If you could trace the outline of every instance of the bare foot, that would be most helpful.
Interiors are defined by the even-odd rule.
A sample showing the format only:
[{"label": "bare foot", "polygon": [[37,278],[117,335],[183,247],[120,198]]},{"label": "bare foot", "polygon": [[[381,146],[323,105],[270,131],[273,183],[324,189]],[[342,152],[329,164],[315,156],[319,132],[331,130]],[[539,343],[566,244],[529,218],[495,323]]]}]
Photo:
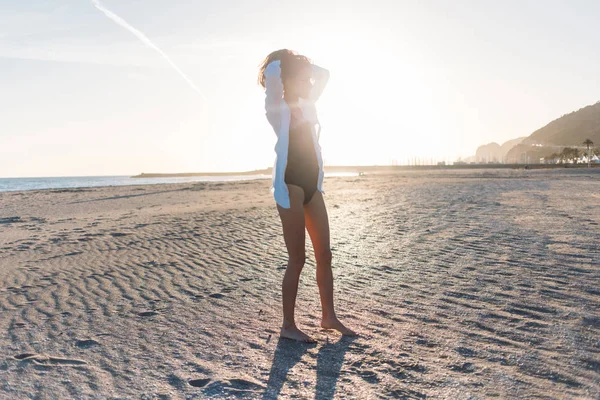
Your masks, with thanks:
[{"label": "bare foot", "polygon": [[281,327],[280,335],[281,337],[290,339],[295,340],[306,343],[316,343],[316,340],[306,334],[300,330],[295,326],[285,328]]},{"label": "bare foot", "polygon": [[322,329],[333,329],[338,331],[343,334],[341,335],[350,336],[357,336],[357,333],[350,329],[346,327],[336,318],[334,319],[326,320],[322,320],[321,325]]}]

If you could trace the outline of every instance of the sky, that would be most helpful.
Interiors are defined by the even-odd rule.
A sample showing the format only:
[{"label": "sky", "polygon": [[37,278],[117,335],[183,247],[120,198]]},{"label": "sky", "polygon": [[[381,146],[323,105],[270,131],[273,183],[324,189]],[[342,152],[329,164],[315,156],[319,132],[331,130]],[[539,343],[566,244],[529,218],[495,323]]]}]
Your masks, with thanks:
[{"label": "sky", "polygon": [[317,104],[322,129],[320,141],[326,165],[386,165],[414,160],[451,161],[474,154],[479,145],[526,136],[558,117],[600,100],[600,79],[596,79],[600,58],[600,1],[509,0],[500,1],[306,0],[220,0],[35,0],[25,1],[0,0],[0,177],[132,175],[142,173],[244,171],[272,167],[276,135],[264,116],[264,91],[256,82],[259,63],[273,50],[292,48],[331,72],[330,82]]}]

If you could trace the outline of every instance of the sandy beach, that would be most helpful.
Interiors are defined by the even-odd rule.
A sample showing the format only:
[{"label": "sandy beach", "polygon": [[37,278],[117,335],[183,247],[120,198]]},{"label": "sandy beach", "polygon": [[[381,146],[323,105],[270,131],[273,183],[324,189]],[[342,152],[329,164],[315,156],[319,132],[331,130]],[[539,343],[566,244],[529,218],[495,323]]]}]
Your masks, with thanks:
[{"label": "sandy beach", "polygon": [[5,192],[0,195],[0,399],[201,399],[208,398],[305,399],[355,398],[366,399],[600,399],[600,169],[588,170],[497,170],[427,171],[326,178],[325,197],[330,219],[337,308],[340,319],[361,334],[354,340],[320,328],[320,308],[312,249],[307,240],[308,263],[302,274],[296,312],[298,325],[319,340],[314,346],[278,338],[281,319],[281,281],[287,260],[280,223],[267,180],[223,183],[196,183]]}]

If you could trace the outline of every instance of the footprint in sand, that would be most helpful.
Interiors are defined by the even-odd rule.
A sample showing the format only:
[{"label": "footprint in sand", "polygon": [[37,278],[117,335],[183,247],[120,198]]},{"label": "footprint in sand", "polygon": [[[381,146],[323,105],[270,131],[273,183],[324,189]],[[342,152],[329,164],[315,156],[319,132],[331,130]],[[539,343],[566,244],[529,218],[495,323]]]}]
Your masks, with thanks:
[{"label": "footprint in sand", "polygon": [[86,339],[82,340],[77,340],[75,344],[77,347],[85,349],[96,346],[98,346],[101,344],[97,341],[92,339]]},{"label": "footprint in sand", "polygon": [[126,236],[127,234],[128,233],[118,232],[114,232],[110,233],[111,236],[116,237]]},{"label": "footprint in sand", "polygon": [[14,359],[21,360],[29,359],[34,357],[38,356],[37,354],[33,353],[25,353],[21,354],[13,356]]},{"label": "footprint in sand", "polygon": [[472,349],[464,347],[458,347],[454,349],[457,352],[461,355],[465,357],[472,357],[477,353]]},{"label": "footprint in sand", "polygon": [[240,379],[234,378],[234,379],[215,381],[209,385],[205,387],[204,391],[208,394],[234,394],[239,395],[243,392],[249,393],[254,392],[256,393],[265,389],[262,385],[244,379]]},{"label": "footprint in sand", "polygon": [[158,312],[152,311],[145,311],[143,312],[139,312],[138,315],[144,317],[149,317],[153,316],[158,315]]},{"label": "footprint in sand", "polygon": [[68,366],[87,365],[87,362],[83,360],[49,356],[49,355],[40,354],[32,353],[24,353],[12,357],[17,360],[24,361],[31,361],[37,365],[50,366]]},{"label": "footprint in sand", "polygon": [[19,222],[23,222],[20,216],[15,216],[11,217],[8,217],[0,218],[0,224],[7,224]]},{"label": "footprint in sand", "polygon": [[210,378],[207,378],[203,379],[199,379],[189,380],[188,382],[191,386],[196,387],[203,387],[207,385],[211,380]]},{"label": "footprint in sand", "polygon": [[265,388],[261,385],[247,380],[241,379],[230,379],[229,382],[229,386],[235,389],[242,390],[258,390],[263,389]]},{"label": "footprint in sand", "polygon": [[427,396],[424,394],[410,389],[404,388],[398,388],[400,389],[395,389],[391,391],[388,395],[389,398],[396,399],[425,399]]},{"label": "footprint in sand", "polygon": [[358,374],[361,378],[367,382],[373,384],[381,382],[376,372],[372,370],[366,369],[368,370],[359,370]]},{"label": "footprint in sand", "polygon": [[582,325],[595,328],[600,328],[600,317],[590,316],[584,316],[581,322]]},{"label": "footprint in sand", "polygon": [[466,363],[450,365],[448,368],[454,371],[460,372],[463,373],[473,373],[476,369],[474,365],[471,363],[466,362]]},{"label": "footprint in sand", "polygon": [[438,346],[434,343],[425,339],[417,339],[415,342],[416,344],[424,346],[430,348]]}]

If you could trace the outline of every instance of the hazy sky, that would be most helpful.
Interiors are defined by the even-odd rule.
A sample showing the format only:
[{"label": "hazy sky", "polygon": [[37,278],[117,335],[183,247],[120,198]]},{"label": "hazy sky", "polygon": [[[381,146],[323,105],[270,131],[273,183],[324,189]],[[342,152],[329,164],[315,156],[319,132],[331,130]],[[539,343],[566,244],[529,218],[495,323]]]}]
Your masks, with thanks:
[{"label": "hazy sky", "polygon": [[234,171],[263,168],[273,166],[275,135],[264,115],[264,92],[256,83],[257,66],[272,49],[293,48],[331,71],[331,80],[318,104],[322,127],[321,143],[326,164],[390,164],[394,158],[401,162],[412,156],[453,160],[458,156],[473,155],[478,145],[528,135],[559,116],[600,100],[600,79],[596,76],[600,65],[600,1],[519,1],[283,0],[102,0],[100,4],[141,32],[170,59],[172,63],[97,8],[92,0],[0,0],[0,177],[111,175],[124,175],[148,172]]}]

